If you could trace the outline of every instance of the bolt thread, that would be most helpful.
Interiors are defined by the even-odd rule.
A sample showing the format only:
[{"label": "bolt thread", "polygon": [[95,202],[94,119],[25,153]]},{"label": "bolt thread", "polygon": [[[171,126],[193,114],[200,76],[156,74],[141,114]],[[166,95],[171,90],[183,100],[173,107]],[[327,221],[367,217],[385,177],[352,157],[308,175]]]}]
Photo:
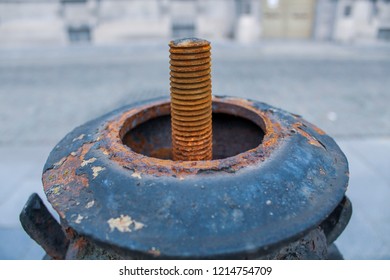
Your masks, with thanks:
[{"label": "bolt thread", "polygon": [[212,159],[212,115],[211,72],[211,47],[209,41],[193,38],[188,39],[183,39],[170,42],[170,55],[171,115],[173,158],[175,160],[191,161]]}]

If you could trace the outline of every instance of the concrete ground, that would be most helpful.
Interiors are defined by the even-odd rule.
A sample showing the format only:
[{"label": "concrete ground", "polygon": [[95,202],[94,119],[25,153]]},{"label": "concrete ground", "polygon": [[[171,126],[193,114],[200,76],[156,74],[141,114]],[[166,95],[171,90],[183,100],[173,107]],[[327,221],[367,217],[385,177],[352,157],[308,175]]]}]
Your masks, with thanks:
[{"label": "concrete ground", "polygon": [[[301,115],[324,130],[335,139],[345,153],[350,163],[350,185],[347,193],[353,204],[354,212],[350,223],[336,243],[346,259],[390,259],[390,205],[388,201],[390,197],[390,78],[390,47],[386,45],[363,45],[347,46],[306,42],[268,42],[245,46],[224,42],[215,42],[213,46],[213,94],[237,96],[259,100]],[[168,48],[166,42],[139,42],[124,46],[77,46],[57,48],[0,49],[0,176],[2,184],[0,190],[0,259],[40,259],[44,254],[43,250],[30,239],[20,226],[18,216],[29,195],[36,191],[44,198],[40,179],[43,166],[48,154],[58,141],[76,126],[125,104],[163,95],[169,96],[169,68]]]}]

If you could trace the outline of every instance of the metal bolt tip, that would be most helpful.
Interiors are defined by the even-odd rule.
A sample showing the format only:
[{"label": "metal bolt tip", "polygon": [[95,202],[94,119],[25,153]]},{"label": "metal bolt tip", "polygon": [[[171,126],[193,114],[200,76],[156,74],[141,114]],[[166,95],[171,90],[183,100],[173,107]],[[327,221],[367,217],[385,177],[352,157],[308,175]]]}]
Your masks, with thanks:
[{"label": "metal bolt tip", "polygon": [[201,46],[210,45],[210,42],[206,40],[198,38],[190,37],[192,38],[183,38],[172,41],[169,44],[169,46],[174,47],[194,47]]}]

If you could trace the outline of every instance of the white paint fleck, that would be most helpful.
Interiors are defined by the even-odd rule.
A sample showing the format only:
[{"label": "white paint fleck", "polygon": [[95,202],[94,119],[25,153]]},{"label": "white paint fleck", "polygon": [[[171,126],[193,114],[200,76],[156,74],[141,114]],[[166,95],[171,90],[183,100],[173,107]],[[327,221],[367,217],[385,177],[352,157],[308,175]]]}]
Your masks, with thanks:
[{"label": "white paint fleck", "polygon": [[120,217],[116,218],[112,218],[107,221],[109,225],[111,232],[115,230],[116,229],[121,232],[129,232],[136,231],[142,229],[145,225],[142,223],[134,220],[129,216],[120,215]]},{"label": "white paint fleck", "polygon": [[81,135],[75,138],[74,138],[72,142],[74,142],[78,140],[82,140],[85,136],[85,134],[81,134]]},{"label": "white paint fleck", "polygon": [[81,167],[83,167],[96,161],[98,159],[94,158],[91,158],[87,160],[83,160],[82,164],[81,162]]},{"label": "white paint fleck", "polygon": [[266,205],[271,205],[272,203],[272,201],[271,200],[267,200],[266,203]]},{"label": "white paint fleck", "polygon": [[93,207],[94,203],[95,203],[93,199],[92,201],[88,202],[85,208],[89,209],[89,208]]},{"label": "white paint fleck", "polygon": [[82,215],[78,214],[78,216],[75,221],[75,223],[80,224],[84,217]]},{"label": "white paint fleck", "polygon": [[54,167],[58,167],[62,165],[66,160],[66,157],[63,157],[61,160],[55,163],[54,162]]},{"label": "white paint fleck", "polygon": [[93,173],[93,177],[94,179],[98,176],[100,172],[106,169],[105,167],[95,166],[93,166],[92,169]]},{"label": "white paint fleck", "polygon": [[150,253],[155,256],[157,257],[160,256],[161,253],[160,250],[156,249],[158,248],[153,247],[149,250],[149,254]]},{"label": "white paint fleck", "polygon": [[72,156],[76,156],[78,154],[75,152],[71,152],[70,155]]},{"label": "white paint fleck", "polygon": [[133,221],[134,225],[134,230],[139,230],[143,228],[144,226],[144,224],[136,221]]},{"label": "white paint fleck", "polygon": [[131,176],[135,178],[141,179],[142,178],[140,173],[138,172],[134,172]]},{"label": "white paint fleck", "polygon": [[272,216],[274,215],[273,212],[269,212],[269,215]]}]

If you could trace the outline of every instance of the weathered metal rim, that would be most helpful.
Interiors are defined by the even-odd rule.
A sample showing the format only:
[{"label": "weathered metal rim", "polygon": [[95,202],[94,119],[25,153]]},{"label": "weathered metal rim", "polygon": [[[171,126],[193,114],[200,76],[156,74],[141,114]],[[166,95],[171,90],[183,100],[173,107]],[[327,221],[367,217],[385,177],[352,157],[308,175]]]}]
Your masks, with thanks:
[{"label": "weathered metal rim", "polygon": [[[166,99],[141,102],[120,109],[80,126],[66,136],[51,153],[44,168],[43,179],[44,189],[48,199],[60,216],[64,227],[71,227],[79,234],[100,242],[131,252],[137,252],[160,258],[212,258],[263,253],[271,248],[278,247],[298,238],[324,221],[341,201],[348,184],[348,164],[344,155],[335,142],[321,130],[298,116],[259,102],[227,97],[217,97],[221,102],[230,103],[262,113],[268,117],[262,118],[266,126],[266,134],[261,145],[250,151],[250,158],[243,156],[246,152],[236,156],[239,162],[226,159],[217,161],[217,165],[200,169],[195,162],[170,162],[172,168],[157,167],[150,163],[151,158],[135,153],[133,157],[129,157],[128,147],[123,144],[119,133],[128,116],[157,105],[167,103]],[[267,119],[272,124],[273,133],[267,125]],[[217,111],[219,103],[215,101],[213,110]],[[190,173],[197,176],[182,176]],[[116,122],[118,127],[111,129]]]},{"label": "weathered metal rim", "polygon": [[[250,101],[236,98],[227,98],[213,97],[213,113],[223,113],[240,117],[253,122],[265,133],[262,143],[257,147],[234,156],[216,160],[198,161],[176,161],[149,157],[135,152],[129,147],[125,145],[122,140],[125,134],[135,127],[151,119],[171,114],[170,113],[170,102],[168,99],[158,101],[135,108],[129,110],[123,113],[118,117],[109,122],[101,133],[106,143],[107,149],[104,151],[112,155],[111,160],[122,166],[127,163],[130,158],[134,164],[131,169],[137,169],[137,165],[142,166],[153,166],[154,169],[142,168],[142,173],[146,174],[164,176],[189,175],[208,170],[218,171],[217,170],[230,168],[236,171],[251,164],[255,164],[263,159],[257,155],[264,152],[263,150],[266,146],[268,154],[277,145],[279,137],[278,133],[280,130],[279,124],[274,122],[262,111],[254,107]],[[155,169],[159,170],[158,175]]]}]

